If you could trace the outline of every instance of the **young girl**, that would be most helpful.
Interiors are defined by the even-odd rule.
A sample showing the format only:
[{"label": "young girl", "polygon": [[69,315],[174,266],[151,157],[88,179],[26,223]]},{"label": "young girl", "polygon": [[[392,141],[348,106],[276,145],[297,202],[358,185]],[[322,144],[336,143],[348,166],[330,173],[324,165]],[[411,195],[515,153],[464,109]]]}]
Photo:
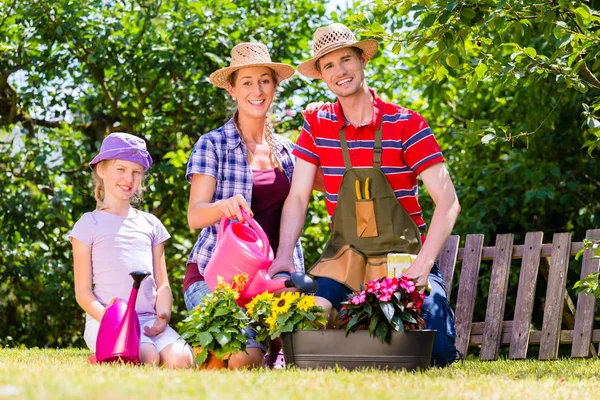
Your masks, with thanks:
[{"label": "young girl", "polygon": [[146,149],[145,141],[135,136],[120,132],[111,134],[104,139],[99,153],[90,163],[94,177],[97,206],[95,210],[84,214],[74,227],[69,237],[72,243],[74,258],[74,278],[77,303],[87,312],[84,338],[91,351],[96,352],[96,340],[101,320],[106,308],[114,298],[128,299],[133,283],[129,273],[136,270],[145,270],[151,273],[140,285],[135,308],[141,324],[141,344],[140,351],[142,363],[172,367],[188,367],[192,365],[191,349],[168,324],[172,306],[172,297],[167,275],[163,243],[171,237],[160,221],[152,215],[132,207],[129,200],[140,198],[144,174],[152,164],[152,160]]}]

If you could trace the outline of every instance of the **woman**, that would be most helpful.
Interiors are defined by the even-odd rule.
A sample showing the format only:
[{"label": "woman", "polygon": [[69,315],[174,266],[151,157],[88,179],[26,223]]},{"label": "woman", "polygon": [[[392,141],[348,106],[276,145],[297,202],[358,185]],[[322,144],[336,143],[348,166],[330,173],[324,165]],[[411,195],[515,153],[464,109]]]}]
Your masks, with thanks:
[{"label": "woman", "polygon": [[[295,71],[292,66],[272,62],[266,46],[258,43],[240,43],[232,49],[230,66],[217,70],[210,75],[210,82],[214,85],[227,90],[238,107],[233,117],[221,127],[200,137],[189,159],[186,178],[192,184],[188,207],[188,223],[192,229],[202,229],[189,258],[184,283],[184,296],[187,308],[191,309],[200,303],[203,296],[210,292],[202,275],[215,247],[221,216],[242,221],[241,208],[255,219],[265,231],[276,255],[279,238],[279,227],[282,208],[289,190],[295,159],[292,155],[293,144],[290,140],[275,134],[267,115],[273,100],[278,83],[292,76]],[[234,355],[229,361],[229,368],[261,366],[267,348],[264,344],[252,339],[248,341],[247,352]],[[295,246],[294,265],[297,270],[305,270],[299,241]]]}]

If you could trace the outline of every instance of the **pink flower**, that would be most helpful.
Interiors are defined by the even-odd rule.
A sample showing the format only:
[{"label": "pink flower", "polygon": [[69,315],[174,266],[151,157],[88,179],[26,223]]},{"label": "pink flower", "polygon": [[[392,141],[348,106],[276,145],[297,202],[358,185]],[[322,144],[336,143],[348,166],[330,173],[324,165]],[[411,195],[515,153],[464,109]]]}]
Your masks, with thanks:
[{"label": "pink flower", "polygon": [[387,302],[391,300],[393,293],[394,292],[390,292],[386,291],[387,292],[383,292],[377,295],[378,300],[379,300],[383,302]]},{"label": "pink flower", "polygon": [[395,276],[394,278],[386,278],[381,282],[381,286],[382,290],[386,291],[390,290],[389,291],[393,292],[397,290],[398,288],[398,280]]},{"label": "pink flower", "polygon": [[363,290],[360,294],[355,292],[355,295],[351,298],[350,299],[350,303],[357,305],[364,303],[366,300],[366,292],[364,291]]},{"label": "pink flower", "polygon": [[405,276],[401,276],[399,283],[399,286],[408,293],[411,293],[415,291],[415,284],[412,279],[409,278]]},{"label": "pink flower", "polygon": [[296,115],[296,111],[291,109],[286,109],[286,114],[291,117],[294,117]]},{"label": "pink flower", "polygon": [[380,290],[381,286],[380,282],[379,280],[375,280],[368,283],[367,283],[366,287],[366,291],[369,293],[374,293]]},{"label": "pink flower", "polygon": [[414,303],[414,309],[418,311],[421,307],[425,298],[425,295],[419,292],[415,291],[414,291],[409,294],[409,297],[410,301]]}]

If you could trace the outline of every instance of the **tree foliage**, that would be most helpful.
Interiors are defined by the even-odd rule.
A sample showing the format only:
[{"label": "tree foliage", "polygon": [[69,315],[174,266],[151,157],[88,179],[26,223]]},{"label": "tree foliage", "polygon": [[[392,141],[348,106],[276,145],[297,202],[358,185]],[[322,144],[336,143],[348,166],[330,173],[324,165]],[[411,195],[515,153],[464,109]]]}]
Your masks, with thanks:
[{"label": "tree foliage", "polygon": [[[210,85],[208,75],[213,71],[228,64],[230,49],[241,41],[261,41],[270,48],[273,59],[295,65],[308,56],[308,40],[316,27],[322,25],[324,6],[307,0],[273,2],[266,0],[207,1],[167,0],[72,1],[68,0],[0,1],[0,165],[2,170],[0,208],[0,345],[57,346],[82,345],[83,317],[74,297],[71,253],[67,233],[81,215],[95,207],[87,164],[108,132],[125,131],[145,138],[155,163],[147,178],[144,208],[161,219],[173,237],[166,247],[170,279],[175,298],[174,322],[181,318],[179,311],[183,308],[181,288],[186,259],[198,233],[188,230],[186,215],[189,186],[184,177],[187,160],[193,144],[200,135],[221,125],[232,115],[227,93]],[[275,109],[280,132],[293,136],[292,129],[302,125],[300,113],[294,119],[279,111],[295,106],[291,95],[303,84],[300,79],[293,79],[282,85]]]}]

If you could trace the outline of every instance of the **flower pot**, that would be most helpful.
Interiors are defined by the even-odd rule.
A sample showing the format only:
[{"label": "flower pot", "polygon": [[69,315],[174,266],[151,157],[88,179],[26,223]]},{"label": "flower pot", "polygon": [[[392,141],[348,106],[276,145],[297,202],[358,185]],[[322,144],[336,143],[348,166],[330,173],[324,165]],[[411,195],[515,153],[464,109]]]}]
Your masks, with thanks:
[{"label": "flower pot", "polygon": [[[197,369],[208,369],[206,370],[215,369],[226,369],[228,366],[228,359],[221,360],[217,358],[214,351],[210,350],[206,360],[203,364],[197,365]],[[198,354],[202,351],[202,347],[194,347],[193,350],[194,361]]]},{"label": "flower pot", "polygon": [[351,370],[362,367],[372,367],[380,369],[398,370],[402,369],[407,370],[424,369],[429,368],[436,330],[415,330],[400,332],[392,332],[390,343],[382,343],[375,337],[370,336],[368,331],[364,330],[352,332],[347,336],[344,329],[330,329],[328,330],[302,331],[282,334],[283,347],[286,364],[293,364],[300,368],[326,368],[338,366]]}]

